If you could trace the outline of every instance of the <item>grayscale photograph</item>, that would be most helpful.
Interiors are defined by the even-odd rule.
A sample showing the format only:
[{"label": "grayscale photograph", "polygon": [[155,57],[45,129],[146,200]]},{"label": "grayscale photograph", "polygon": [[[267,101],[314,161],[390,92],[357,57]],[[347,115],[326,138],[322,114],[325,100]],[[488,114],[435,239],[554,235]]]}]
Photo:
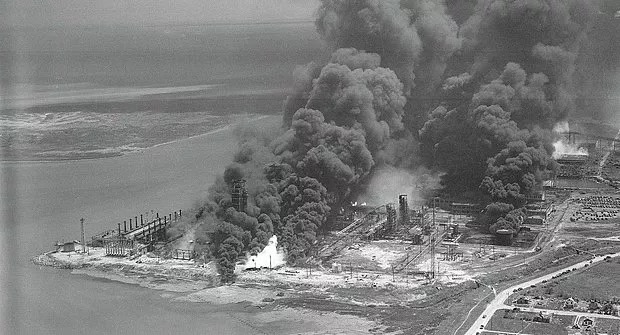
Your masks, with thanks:
[{"label": "grayscale photograph", "polygon": [[620,0],[0,0],[0,335],[190,335],[620,335]]}]

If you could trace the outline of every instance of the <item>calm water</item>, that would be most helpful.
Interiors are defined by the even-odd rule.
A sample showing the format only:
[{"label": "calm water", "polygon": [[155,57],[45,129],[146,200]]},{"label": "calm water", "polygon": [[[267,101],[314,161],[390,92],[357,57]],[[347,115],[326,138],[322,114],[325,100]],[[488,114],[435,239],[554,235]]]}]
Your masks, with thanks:
[{"label": "calm water", "polygon": [[[114,223],[149,209],[166,212],[179,208],[186,208],[205,195],[214,173],[221,170],[232,154],[226,149],[231,137],[222,133],[183,141],[133,154],[113,158],[54,163],[4,163],[3,170],[11,172],[16,179],[17,198],[6,194],[7,189],[3,188],[3,200],[8,202],[9,210],[15,210],[17,225],[7,232],[12,236],[9,245],[13,259],[13,268],[10,274],[12,301],[11,310],[15,312],[17,323],[10,326],[16,334],[77,334],[84,330],[98,334],[129,333],[144,334],[150,333],[169,334],[171,330],[187,321],[194,320],[181,328],[191,332],[192,327],[204,327],[213,323],[212,319],[186,315],[171,307],[167,299],[159,298],[160,293],[132,286],[98,281],[59,270],[40,268],[29,263],[30,256],[50,249],[55,240],[79,239],[79,217],[86,218],[86,235],[113,228]],[[3,218],[9,213],[3,211]]]},{"label": "calm water", "polygon": [[13,44],[11,50],[15,56],[17,83],[32,85],[36,92],[57,85],[62,88],[72,88],[90,85],[101,87],[173,87],[212,84],[226,84],[233,88],[262,87],[288,87],[293,67],[311,60],[322,52],[312,23],[298,24],[222,25],[192,26],[161,26],[138,28],[113,28],[99,27],[85,28],[29,29],[13,32]]},{"label": "calm water", "polygon": [[10,50],[15,80],[12,93],[4,102],[5,110],[0,115],[0,146],[5,149],[4,160],[44,160],[107,157],[203,133],[234,121],[233,115],[278,114],[291,83],[293,68],[317,58],[323,49],[311,23],[290,24],[183,26],[132,28],[81,28],[31,29],[14,32]]},{"label": "calm water", "polygon": [[[3,111],[1,126],[15,132],[28,153],[54,150],[54,140],[62,151],[102,149],[145,142],[144,147],[213,130],[213,124],[233,114],[277,114],[283,94],[290,85],[293,66],[309,62],[322,51],[311,24],[286,25],[178,27],[155,27],[138,30],[104,28],[17,31],[15,43],[12,47],[17,81],[13,98],[7,102],[14,109]],[[98,280],[56,269],[40,268],[29,263],[30,256],[50,249],[55,240],[79,238],[79,217],[86,218],[86,236],[112,227],[114,223],[148,210],[167,212],[191,206],[204,196],[215,175],[221,172],[233,155],[229,132],[220,132],[111,158],[57,162],[0,162],[2,170],[2,248],[5,253],[1,264],[9,273],[0,296],[10,303],[10,317],[0,330],[4,334],[248,334],[254,332],[235,317],[242,311],[223,312],[216,307],[201,304],[173,303],[160,292],[129,285]],[[164,126],[169,128],[156,141],[123,140],[113,143],[101,143],[102,139],[117,138],[135,128],[144,127],[134,135],[139,137]],[[67,145],[71,135],[86,140],[74,142],[88,145]],[[100,131],[100,135],[87,137],[93,131]],[[170,138],[170,131],[179,133]],[[54,121],[53,127],[44,122]]]}]

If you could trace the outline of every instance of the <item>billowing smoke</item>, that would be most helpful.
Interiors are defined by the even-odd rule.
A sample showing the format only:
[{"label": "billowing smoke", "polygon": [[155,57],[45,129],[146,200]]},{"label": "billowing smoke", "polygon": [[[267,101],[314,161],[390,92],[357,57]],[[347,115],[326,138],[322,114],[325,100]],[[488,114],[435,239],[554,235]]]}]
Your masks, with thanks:
[{"label": "billowing smoke", "polygon": [[556,166],[551,157],[554,151],[553,141],[557,138],[551,130],[555,124],[575,112],[577,59],[598,10],[595,1],[583,0],[554,1],[496,0],[479,0],[471,15],[461,26],[461,36],[465,39],[459,56],[460,66],[466,70],[446,79],[442,87],[447,97],[457,97],[436,108],[420,131],[421,150],[428,162],[445,172],[442,181],[447,192],[471,197],[488,204],[486,214],[491,230],[518,228],[523,214],[521,210],[529,194],[535,192],[540,182]]},{"label": "billowing smoke", "polygon": [[418,169],[414,171],[398,168],[391,166],[385,166],[375,170],[367,186],[366,191],[360,194],[357,199],[357,203],[363,203],[374,206],[378,206],[395,201],[399,195],[403,194],[407,195],[409,203],[413,204],[418,203],[425,202],[430,192],[438,187],[438,180],[431,172],[423,168]]},{"label": "billowing smoke", "polygon": [[[587,72],[580,64],[580,54],[592,43],[587,43],[598,9],[596,0],[388,0],[322,0],[316,21],[317,30],[331,50],[331,56],[326,64],[315,62],[299,66],[293,72],[293,91],[285,101],[282,127],[264,132],[240,131],[240,147],[234,161],[212,188],[208,209],[222,222],[213,235],[211,247],[226,280],[240,255],[257,254],[267,245],[270,236],[276,235],[290,262],[306,257],[316,239],[317,232],[327,224],[331,209],[352,201],[382,202],[388,200],[378,185],[398,184],[414,190],[402,190],[414,197],[423,176],[416,172],[427,167],[432,175],[441,174],[441,185],[444,193],[488,204],[486,215],[491,230],[519,228],[526,198],[555,166],[553,158],[555,135],[551,128],[577,110],[576,78]],[[248,207],[241,214],[231,207],[231,188],[234,180],[247,179]]]},{"label": "billowing smoke", "polygon": [[566,140],[562,139],[553,143],[554,151],[552,158],[557,159],[565,155],[574,155],[587,156],[588,152],[587,148],[581,147],[577,145],[569,143]]},{"label": "billowing smoke", "polygon": [[443,1],[433,0],[386,0],[382,1],[370,0],[354,1],[322,0],[316,21],[317,29],[329,46],[334,50],[345,47],[353,47],[357,49],[379,54],[381,58],[381,66],[393,70],[403,84],[403,91],[410,101],[405,107],[403,122],[406,126],[405,133],[410,133],[409,140],[414,140],[418,129],[423,123],[428,109],[437,99],[436,87],[440,85],[451,58],[461,47],[463,39],[458,36],[458,26],[449,14]]},{"label": "billowing smoke", "polygon": [[617,57],[620,53],[620,15],[615,14],[620,11],[620,1],[614,0],[602,0],[601,9],[602,13],[598,15],[590,32],[584,42],[584,46],[581,53],[577,56],[576,82],[579,83],[578,90],[577,110],[588,111],[588,114],[597,118],[619,122],[618,113],[620,109],[620,57]]},{"label": "billowing smoke", "polygon": [[[581,147],[577,144],[569,143],[565,137],[562,137],[553,143],[554,151],[552,156],[555,160],[565,155],[588,155],[588,151],[587,148]],[[554,125],[553,132],[559,135],[570,132],[569,123],[566,121],[562,121]]]},{"label": "billowing smoke", "polygon": [[[403,130],[402,118],[406,101],[403,92],[403,86],[394,72],[379,66],[380,56],[348,48],[335,51],[330,61],[316,73],[310,70],[313,65],[295,70],[302,80],[311,82],[311,86],[297,85],[301,89],[308,89],[298,97],[304,97],[305,103],[291,115],[289,129],[260,132],[248,129],[239,132],[240,146],[233,162],[211,189],[210,208],[223,223],[213,235],[212,251],[216,256],[225,279],[230,279],[238,257],[244,253],[257,254],[266,244],[273,231],[278,236],[290,262],[306,256],[316,238],[317,231],[326,223],[331,207],[348,200],[356,186],[369,175],[376,163],[374,158],[387,155],[398,141],[393,136]],[[248,207],[244,212],[238,212],[232,206],[231,189],[235,180],[247,179]],[[304,78],[304,73],[314,73],[315,79]],[[302,100],[293,96],[287,101]]]}]

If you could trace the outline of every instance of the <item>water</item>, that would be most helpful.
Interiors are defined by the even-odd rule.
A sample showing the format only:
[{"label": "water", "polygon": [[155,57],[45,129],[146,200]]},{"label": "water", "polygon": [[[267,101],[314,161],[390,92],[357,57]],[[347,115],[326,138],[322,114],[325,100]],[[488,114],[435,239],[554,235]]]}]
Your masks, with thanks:
[{"label": "water", "polygon": [[237,115],[278,114],[292,81],[292,71],[297,64],[304,64],[318,57],[322,48],[311,23],[296,24],[226,25],[196,26],[161,26],[138,28],[82,28],[26,29],[12,32],[14,44],[10,51],[13,62],[13,74],[16,79],[11,94],[4,101],[4,110],[0,115],[0,144],[4,150],[3,160],[48,160],[108,157],[207,132],[222,125],[235,122]]},{"label": "water", "polygon": [[[321,48],[311,24],[293,25],[156,27],[133,30],[129,28],[81,28],[17,31],[15,44],[12,49],[16,82],[13,97],[5,101],[7,107],[0,116],[3,149],[10,149],[0,164],[2,174],[1,197],[2,203],[0,239],[3,253],[0,288],[0,334],[255,334],[253,328],[240,321],[247,313],[237,307],[173,302],[161,292],[130,285],[99,280],[57,269],[41,268],[30,263],[30,256],[49,250],[57,240],[77,239],[79,235],[79,218],[86,217],[86,236],[111,228],[118,222],[148,210],[167,212],[190,207],[205,196],[214,178],[233,157],[232,136],[227,130],[196,137],[245,117],[278,113],[295,65],[305,63],[316,57]],[[109,158],[63,161],[35,161],[97,157]],[[279,118],[275,116],[260,122],[276,123]],[[287,329],[284,321],[278,324],[279,329]],[[1,320],[4,311],[9,318]]]},{"label": "water", "polygon": [[311,60],[321,52],[320,45],[311,23],[298,24],[224,25],[189,26],[159,26],[139,28],[112,27],[29,29],[13,32],[14,44],[11,50],[16,58],[15,73],[19,84],[30,86],[32,91],[44,91],[57,86],[67,90],[97,87],[172,87],[214,84],[226,84],[233,88],[254,87],[287,87],[291,80],[291,71],[294,66]]},{"label": "water", "polygon": [[[5,229],[10,254],[4,260],[11,260],[13,268],[9,275],[11,286],[8,291],[12,293],[11,310],[16,313],[18,323],[11,327],[18,334],[38,334],[79,333],[80,327],[89,326],[89,333],[117,333],[115,324],[125,325],[128,333],[145,334],[152,328],[156,334],[170,334],[167,319],[191,320],[189,316],[171,311],[168,300],[159,297],[160,293],[131,286],[106,284],[60,270],[40,268],[28,262],[31,256],[49,250],[57,240],[79,239],[79,218],[86,218],[86,235],[113,228],[115,223],[149,209],[166,212],[192,206],[194,202],[205,196],[214,174],[221,171],[232,155],[229,145],[231,139],[230,132],[220,132],[113,158],[59,162],[4,162],[2,168],[14,178],[17,198],[6,193],[11,189],[3,186],[2,195],[7,208],[3,208],[2,217],[7,217],[10,210],[15,210],[17,225]],[[213,320],[208,318],[195,318],[194,326],[209,326]],[[147,319],[152,325],[136,325]],[[134,319],[135,313],[144,315]]]}]

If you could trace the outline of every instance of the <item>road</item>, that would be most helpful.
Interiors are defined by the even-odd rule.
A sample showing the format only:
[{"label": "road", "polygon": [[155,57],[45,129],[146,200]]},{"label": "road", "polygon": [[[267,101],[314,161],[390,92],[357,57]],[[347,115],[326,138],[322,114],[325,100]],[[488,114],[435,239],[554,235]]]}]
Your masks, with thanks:
[{"label": "road", "polygon": [[[608,256],[615,257],[620,256],[620,252],[613,254],[600,256],[563,268],[552,273],[535,278],[520,284],[514,285],[498,293],[492,301],[487,306],[482,314],[475,321],[465,334],[468,335],[474,335],[482,330],[481,326],[485,326],[491,316],[498,310],[507,308],[510,309],[514,306],[509,306],[504,303],[512,293],[520,288],[524,289],[533,285],[536,285],[544,281],[549,280],[567,270],[583,268],[591,264],[603,261]],[[581,313],[564,311],[550,310],[543,310],[546,312],[552,312],[557,314],[576,315],[587,315],[590,313]],[[592,314],[591,316],[599,318],[603,318],[606,316],[599,314]],[[533,311],[544,311],[542,310],[532,308]],[[613,317],[611,318],[620,319],[617,317]]]}]

